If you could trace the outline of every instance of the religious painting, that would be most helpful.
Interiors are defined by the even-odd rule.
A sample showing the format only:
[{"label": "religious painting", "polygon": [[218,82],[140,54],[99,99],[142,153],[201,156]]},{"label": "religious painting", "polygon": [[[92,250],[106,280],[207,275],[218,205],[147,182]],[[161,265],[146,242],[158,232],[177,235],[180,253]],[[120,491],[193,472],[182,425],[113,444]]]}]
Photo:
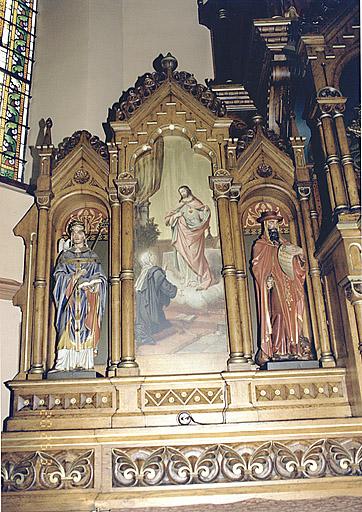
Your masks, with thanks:
[{"label": "religious painting", "polygon": [[[219,357],[220,353],[227,353],[227,335],[224,291],[221,273],[221,255],[216,208],[207,182],[211,172],[211,165],[207,158],[194,152],[188,140],[178,136],[167,136],[157,140],[153,152],[140,160],[136,167],[136,175],[139,181],[139,189],[136,202],[135,237],[135,333],[137,360],[143,369],[175,372],[175,367],[170,366],[171,354],[180,372],[188,372],[191,365],[194,370],[220,370],[225,368],[225,359]],[[204,356],[195,358],[196,353]]]}]

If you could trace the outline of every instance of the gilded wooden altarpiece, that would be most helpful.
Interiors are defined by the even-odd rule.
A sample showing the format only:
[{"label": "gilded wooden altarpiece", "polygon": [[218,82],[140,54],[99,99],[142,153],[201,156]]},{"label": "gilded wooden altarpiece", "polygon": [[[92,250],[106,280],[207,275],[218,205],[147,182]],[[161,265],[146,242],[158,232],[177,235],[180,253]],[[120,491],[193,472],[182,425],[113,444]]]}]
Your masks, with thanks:
[{"label": "gilded wooden altarpiece", "polygon": [[[358,493],[362,468],[361,425],[351,395],[351,386],[337,341],[330,336],[319,265],[315,255],[315,233],[319,228],[318,211],[303,152],[304,141],[295,130],[287,148],[277,136],[265,128],[259,115],[240,138],[229,137],[233,120],[227,117],[222,103],[188,73],[177,71],[177,61],[170,55],[163,60],[163,72],[147,73],[111,107],[107,122],[107,144],[85,131],[76,132],[55,149],[51,140],[51,119],[48,123],[43,143],[39,148],[40,164],[35,203],[16,227],[15,234],[22,237],[26,247],[24,282],[15,299],[23,314],[19,374],[8,384],[12,394],[12,407],[4,436],[3,489],[8,511],[21,504],[22,510],[62,510],[65,503],[69,510],[116,509],[140,498],[151,504],[180,503],[194,495],[202,502],[211,494],[235,494],[257,492],[290,492],[290,481],[295,481],[310,496],[328,493],[328,485],[333,485],[336,493],[343,493],[347,484],[350,493]],[[135,289],[138,260],[137,224],[148,207],[148,221],[158,214],[160,219],[167,213],[164,195],[153,201],[155,191],[141,202],[142,174],[153,172],[152,159],[162,143],[165,152],[178,143],[184,147],[190,162],[196,160],[193,179],[202,181],[193,193],[207,203],[213,223],[206,240],[206,253],[215,255],[224,319],[217,328],[226,335],[216,350],[158,350],[158,338],[142,349],[135,338]],[[270,208],[283,214],[282,230],[292,242],[301,246],[307,256],[306,307],[303,322],[305,334],[313,345],[314,368],[260,370],[254,363],[257,333],[250,268],[250,245],[259,233],[258,216]],[[57,349],[52,294],[52,274],[58,253],[67,241],[67,227],[74,218],[84,221],[90,241],[97,239],[102,264],[108,273],[107,323],[103,327],[94,378],[49,378]],[[174,338],[190,331],[197,311],[176,310],[179,331],[170,331],[163,347],[179,347]],[[166,234],[152,251],[164,250],[162,264],[172,261]],[[184,174],[176,186],[191,185]],[[162,180],[173,172],[164,166]],[[179,200],[176,191],[171,201]]]}]

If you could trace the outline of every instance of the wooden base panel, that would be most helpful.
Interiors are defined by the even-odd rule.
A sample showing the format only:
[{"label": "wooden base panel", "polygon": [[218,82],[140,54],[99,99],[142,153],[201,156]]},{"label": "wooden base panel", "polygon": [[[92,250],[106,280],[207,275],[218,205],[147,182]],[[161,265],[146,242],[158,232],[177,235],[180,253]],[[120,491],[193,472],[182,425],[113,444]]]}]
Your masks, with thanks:
[{"label": "wooden base panel", "polygon": [[224,503],[256,498],[284,500],[309,499],[337,496],[362,496],[362,418],[287,421],[213,425],[194,425],[170,427],[111,429],[70,430],[41,432],[8,432],[3,435],[3,508],[8,512],[21,510],[25,512],[37,510],[43,512],[106,510],[116,512],[125,508],[175,506],[208,503]]}]

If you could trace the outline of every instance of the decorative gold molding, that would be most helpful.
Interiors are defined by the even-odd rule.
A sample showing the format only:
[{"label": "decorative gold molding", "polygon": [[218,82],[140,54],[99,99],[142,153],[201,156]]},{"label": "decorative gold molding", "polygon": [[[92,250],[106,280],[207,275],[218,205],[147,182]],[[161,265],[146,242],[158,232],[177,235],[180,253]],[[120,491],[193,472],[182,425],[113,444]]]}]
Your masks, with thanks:
[{"label": "decorative gold molding", "polygon": [[224,404],[223,391],[223,387],[195,388],[176,389],[166,389],[146,390],[143,401],[145,407],[168,407],[172,406],[176,407],[181,405],[184,406],[195,406],[217,404]]}]

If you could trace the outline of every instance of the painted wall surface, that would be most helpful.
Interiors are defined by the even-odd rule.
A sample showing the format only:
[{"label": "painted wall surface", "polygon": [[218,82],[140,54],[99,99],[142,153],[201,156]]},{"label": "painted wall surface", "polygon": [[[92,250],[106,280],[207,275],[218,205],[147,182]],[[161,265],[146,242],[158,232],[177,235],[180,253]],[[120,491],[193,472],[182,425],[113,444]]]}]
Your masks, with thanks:
[{"label": "painted wall surface", "polygon": [[[23,277],[24,242],[20,237],[15,237],[12,230],[26,212],[33,202],[33,198],[28,194],[20,190],[10,188],[4,185],[0,184],[0,247],[1,261],[0,278],[4,278],[21,282]],[[13,306],[10,300],[0,300],[0,347],[1,369],[1,378],[2,382],[12,379],[18,371],[19,345],[19,340],[21,316],[20,308]],[[10,393],[2,383],[1,392],[1,404],[2,421],[8,414]]]},{"label": "painted wall surface", "polygon": [[[210,35],[207,29],[198,24],[197,4],[195,0],[90,0],[39,0],[39,7],[33,76],[32,97],[29,119],[29,145],[34,145],[39,131],[39,120],[50,116],[53,120],[53,144],[57,144],[77,130],[85,129],[104,139],[102,124],[106,119],[109,107],[118,100],[123,91],[134,85],[139,75],[153,70],[152,62],[161,53],[173,52],[179,62],[179,69],[194,73],[200,83],[213,76]],[[27,166],[26,174],[28,179],[31,175],[31,165]]]}]

